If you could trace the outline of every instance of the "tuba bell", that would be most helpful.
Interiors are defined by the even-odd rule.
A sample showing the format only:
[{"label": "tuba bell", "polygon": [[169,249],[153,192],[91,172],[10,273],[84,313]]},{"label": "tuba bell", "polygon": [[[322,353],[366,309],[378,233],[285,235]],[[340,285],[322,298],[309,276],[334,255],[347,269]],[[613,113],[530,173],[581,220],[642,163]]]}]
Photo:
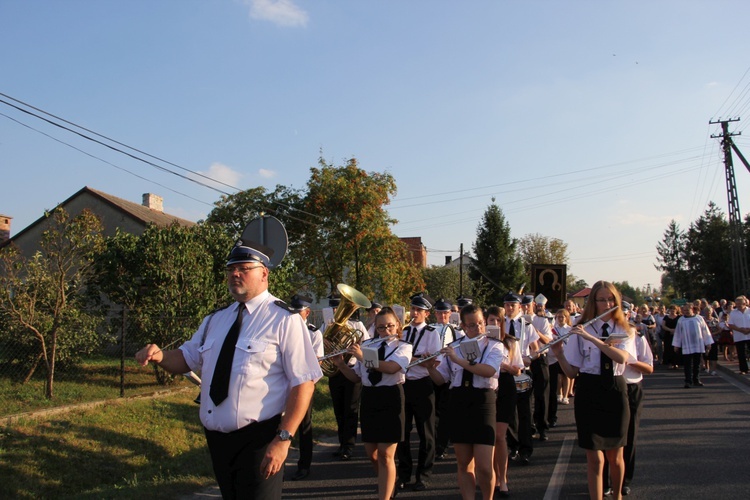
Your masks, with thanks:
[{"label": "tuba bell", "polygon": [[[348,349],[352,345],[359,342],[364,333],[351,327],[347,323],[348,319],[360,308],[368,308],[372,306],[370,300],[360,292],[352,287],[345,284],[338,284],[337,289],[342,298],[336,309],[332,323],[328,325],[323,335],[324,350],[326,354]],[[326,359],[321,362],[321,369],[326,376],[330,377],[336,374],[339,370],[330,359]],[[345,354],[344,358],[347,363],[351,355]]]}]

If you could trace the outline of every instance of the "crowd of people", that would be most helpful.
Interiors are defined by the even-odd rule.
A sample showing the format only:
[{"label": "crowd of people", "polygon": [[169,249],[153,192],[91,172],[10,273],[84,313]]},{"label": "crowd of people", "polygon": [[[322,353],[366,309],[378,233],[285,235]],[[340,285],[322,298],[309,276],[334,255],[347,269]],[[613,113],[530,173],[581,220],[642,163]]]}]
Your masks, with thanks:
[{"label": "crowd of people", "polygon": [[[311,402],[315,384],[326,371],[338,430],[337,458],[351,460],[359,432],[377,477],[378,498],[387,500],[406,490],[428,490],[434,461],[443,460],[451,444],[457,461],[458,490],[464,499],[473,499],[478,486],[484,499],[510,496],[508,463],[512,461],[524,466],[531,465],[536,440],[544,442],[557,423],[557,406],[574,402],[578,444],[586,450],[589,494],[592,499],[608,494],[616,498],[630,493],[642,398],[641,376],[652,372],[654,360],[673,368],[684,366],[686,388],[701,386],[701,372],[713,373],[720,346],[724,356],[737,355],[741,373],[747,374],[747,346],[750,341],[750,311],[746,297],[711,305],[706,301],[668,307],[629,306],[610,282],[597,281],[583,309],[570,300],[553,313],[546,310],[546,297],[507,293],[501,305],[480,306],[467,297],[434,300],[425,293],[413,295],[408,312],[371,302],[364,322],[344,319],[362,338],[330,356],[324,355],[327,326],[308,324],[312,299],[304,294],[295,295],[288,304],[268,293],[268,276],[274,250],[252,241],[239,241],[230,253],[226,268],[228,290],[236,302],[207,316],[192,338],[177,349],[165,350],[151,343],[135,354],[141,364],[155,363],[171,373],[201,372],[200,416],[222,498],[281,498],[284,466],[293,435],[299,431],[300,456],[293,479],[302,480],[310,474],[313,442]],[[416,461],[412,458],[410,436],[415,426],[419,442]],[[329,306],[335,310],[341,297],[331,295]]]}]

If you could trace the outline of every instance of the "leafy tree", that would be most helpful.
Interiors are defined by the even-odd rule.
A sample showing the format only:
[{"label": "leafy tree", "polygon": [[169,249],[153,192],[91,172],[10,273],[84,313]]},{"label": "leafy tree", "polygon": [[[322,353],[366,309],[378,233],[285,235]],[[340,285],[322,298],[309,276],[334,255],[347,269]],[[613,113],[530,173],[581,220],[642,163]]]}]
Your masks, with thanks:
[{"label": "leafy tree", "polygon": [[622,282],[613,282],[613,284],[623,296],[628,298],[634,306],[639,305],[645,303],[643,295],[641,291],[631,286],[626,280]]},{"label": "leafy tree", "polygon": [[[124,306],[128,312],[128,323],[133,326],[129,340],[139,345],[150,342],[165,346],[174,342],[187,340],[194,332],[204,316],[217,307],[229,301],[226,290],[225,263],[231,242],[219,226],[206,224],[190,227],[174,224],[167,227],[149,226],[140,236],[119,232],[107,241],[106,248],[97,259],[99,289],[113,302]],[[160,384],[173,380],[170,376],[155,367],[155,373]]]},{"label": "leafy tree", "polygon": [[569,273],[566,277],[567,283],[567,287],[568,293],[575,293],[589,286],[585,280],[577,278],[577,277]]},{"label": "leafy tree", "polygon": [[376,296],[389,303],[404,303],[411,293],[422,289],[424,285],[418,265],[412,261],[406,247],[391,231],[390,226],[395,223],[384,208],[396,192],[395,180],[390,174],[364,171],[358,167],[357,160],[352,157],[342,168],[329,165],[321,157],[318,168],[311,168],[311,176],[307,184],[307,191],[302,203],[304,212],[317,215],[308,221],[295,244],[301,250],[297,262],[302,275],[310,277],[309,288],[319,296],[327,295],[339,283],[346,283],[368,296]]},{"label": "leafy tree", "polygon": [[563,240],[556,238],[544,236],[538,233],[528,234],[519,239],[517,243],[517,248],[524,267],[524,273],[530,276],[531,272],[531,268],[533,264],[568,264],[569,260],[568,249],[568,245]]},{"label": "leafy tree", "polygon": [[522,282],[527,281],[523,272],[523,264],[517,253],[517,240],[511,237],[509,225],[506,220],[500,207],[495,204],[494,200],[485,212],[477,230],[477,238],[473,245],[473,250],[476,257],[475,265],[470,270],[470,278],[482,286],[491,286],[488,296],[488,303],[501,304],[503,295],[509,290],[516,290]]},{"label": "leafy tree", "polygon": [[426,285],[426,290],[431,297],[436,300],[442,297],[452,302],[461,295],[472,297],[476,303],[488,305],[488,301],[489,285],[482,288],[478,288],[482,283],[471,281],[469,277],[469,268],[472,264],[467,262],[463,270],[463,278],[464,290],[462,294],[460,284],[461,279],[459,267],[447,266],[431,266],[422,270],[424,281]]},{"label": "leafy tree", "polygon": [[45,395],[49,399],[53,399],[56,361],[76,363],[80,355],[91,352],[102,341],[95,331],[100,318],[87,312],[85,288],[93,273],[93,256],[103,247],[102,223],[90,210],[84,210],[73,218],[62,208],[46,214],[49,223],[42,234],[39,252],[29,259],[24,258],[13,245],[0,248],[0,309],[9,319],[12,331],[29,350],[32,359],[27,360],[28,373],[25,380],[31,377],[38,364],[43,361],[46,371]]}]

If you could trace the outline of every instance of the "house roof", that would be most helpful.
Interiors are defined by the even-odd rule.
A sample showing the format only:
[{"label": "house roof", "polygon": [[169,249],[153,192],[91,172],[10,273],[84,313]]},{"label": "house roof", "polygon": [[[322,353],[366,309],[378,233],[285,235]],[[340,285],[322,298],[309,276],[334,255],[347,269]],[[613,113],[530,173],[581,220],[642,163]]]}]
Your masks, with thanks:
[{"label": "house roof", "polygon": [[570,296],[572,297],[570,298],[585,298],[589,296],[591,291],[591,287],[587,287]]},{"label": "house roof", "polygon": [[[89,187],[85,186],[62,202],[55,207],[64,207],[76,198],[84,194],[87,194],[114,208],[116,210],[123,213],[132,219],[140,223],[145,227],[149,224],[154,224],[159,227],[165,227],[175,222],[182,226],[190,227],[196,225],[195,222],[162,212],[112,195]],[[12,241],[21,236],[32,228],[47,218],[44,215],[10,238],[6,243]]]}]

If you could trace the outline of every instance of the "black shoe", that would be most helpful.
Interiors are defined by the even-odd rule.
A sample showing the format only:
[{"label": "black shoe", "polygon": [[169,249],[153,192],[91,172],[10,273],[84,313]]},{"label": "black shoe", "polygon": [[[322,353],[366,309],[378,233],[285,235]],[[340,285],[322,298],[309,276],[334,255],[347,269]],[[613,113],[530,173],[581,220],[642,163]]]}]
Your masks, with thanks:
[{"label": "black shoe", "polygon": [[496,492],[495,496],[499,498],[509,498],[510,496],[509,490],[500,490],[499,487],[496,487]]},{"label": "black shoe", "polygon": [[698,386],[701,387],[705,385],[702,382],[698,381],[694,381],[693,384],[694,386]]},{"label": "black shoe", "polygon": [[413,486],[412,489],[414,491],[423,491],[427,488],[426,484],[422,481],[421,480],[417,480]]},{"label": "black shoe", "polygon": [[437,461],[442,461],[446,459],[447,458],[447,454],[444,450],[443,452],[439,453],[436,454],[435,459]]},{"label": "black shoe", "polygon": [[691,388],[691,384],[686,382],[684,385],[684,388]]},{"label": "black shoe", "polygon": [[604,490],[603,495],[604,496],[612,496],[613,494],[613,490],[612,488],[608,488]]},{"label": "black shoe", "polygon": [[349,461],[351,458],[352,454],[352,450],[348,448],[344,448],[341,452],[339,459],[342,461]]},{"label": "black shoe", "polygon": [[343,450],[343,446],[339,446],[338,449],[333,452],[332,451],[332,456],[337,457],[339,457],[341,454]]},{"label": "black shoe", "polygon": [[621,491],[622,495],[625,496],[629,495],[631,492],[631,488],[628,486],[623,486],[622,490]]},{"label": "black shoe", "polygon": [[300,469],[292,476],[292,480],[296,481],[301,480],[306,478],[310,473],[309,469],[306,469],[302,468],[304,469]]},{"label": "black shoe", "polygon": [[555,428],[557,425],[557,421],[551,421],[549,424],[550,428]]},{"label": "black shoe", "polygon": [[547,434],[546,431],[541,431],[539,437],[540,441],[548,441],[549,439]]},{"label": "black shoe", "polygon": [[399,479],[396,483],[396,490],[401,491],[405,490],[406,486],[408,483],[409,482],[405,481]]},{"label": "black shoe", "polygon": [[522,465],[527,466],[531,464],[530,457],[527,455],[521,455],[519,459],[519,461]]},{"label": "black shoe", "polygon": [[512,461],[518,461],[519,457],[519,455],[518,451],[511,451],[509,454],[509,459]]}]

